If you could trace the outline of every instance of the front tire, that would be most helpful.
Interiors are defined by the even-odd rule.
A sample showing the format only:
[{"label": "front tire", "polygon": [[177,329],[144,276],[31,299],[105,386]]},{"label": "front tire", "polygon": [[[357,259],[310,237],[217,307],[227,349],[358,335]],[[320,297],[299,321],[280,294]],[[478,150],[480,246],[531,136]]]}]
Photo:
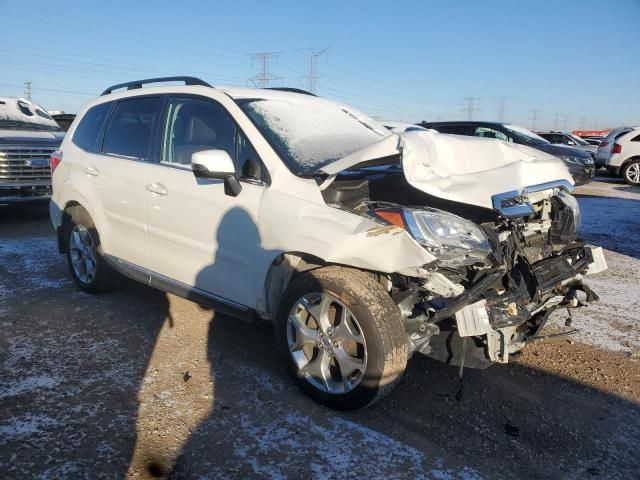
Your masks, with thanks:
[{"label": "front tire", "polygon": [[65,247],[68,267],[76,285],[81,289],[89,293],[100,293],[112,290],[120,284],[120,276],[108,264],[104,258],[98,233],[94,223],[87,211],[81,207],[77,206],[73,208],[64,226],[64,236],[66,243]]},{"label": "front tire", "polygon": [[375,402],[392,389],[399,380],[406,367],[408,348],[404,324],[398,308],[378,281],[370,274],[355,269],[331,266],[303,273],[292,281],[281,300],[276,321],[276,339],[289,371],[303,391],[316,401],[335,409],[352,410],[365,407]]},{"label": "front tire", "polygon": [[636,186],[640,185],[640,159],[632,161],[624,167],[622,172],[622,176],[626,183],[632,185]]}]

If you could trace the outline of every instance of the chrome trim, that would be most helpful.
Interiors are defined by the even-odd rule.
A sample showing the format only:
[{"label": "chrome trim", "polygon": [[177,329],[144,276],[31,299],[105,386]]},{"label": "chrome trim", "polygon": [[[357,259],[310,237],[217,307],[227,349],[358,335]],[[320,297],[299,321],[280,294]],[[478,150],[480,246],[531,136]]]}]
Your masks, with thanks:
[{"label": "chrome trim", "polygon": [[[512,218],[530,215],[535,211],[529,201],[526,194],[546,190],[553,188],[558,188],[567,192],[571,192],[574,187],[568,180],[557,180],[536,185],[528,186],[519,191],[515,190],[492,195],[492,200],[493,208],[503,216],[507,218]],[[503,202],[508,200],[514,201],[516,205],[504,207]]]}]

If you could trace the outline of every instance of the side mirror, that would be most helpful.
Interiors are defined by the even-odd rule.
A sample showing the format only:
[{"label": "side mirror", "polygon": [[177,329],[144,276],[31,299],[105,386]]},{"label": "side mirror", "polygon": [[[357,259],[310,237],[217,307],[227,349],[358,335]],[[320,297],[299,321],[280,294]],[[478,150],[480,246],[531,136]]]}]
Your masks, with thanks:
[{"label": "side mirror", "polygon": [[235,166],[232,159],[226,151],[222,150],[203,150],[192,154],[191,161],[191,167],[194,174],[197,178],[217,179],[224,180],[225,194],[236,197],[239,194],[242,188],[235,175]]}]

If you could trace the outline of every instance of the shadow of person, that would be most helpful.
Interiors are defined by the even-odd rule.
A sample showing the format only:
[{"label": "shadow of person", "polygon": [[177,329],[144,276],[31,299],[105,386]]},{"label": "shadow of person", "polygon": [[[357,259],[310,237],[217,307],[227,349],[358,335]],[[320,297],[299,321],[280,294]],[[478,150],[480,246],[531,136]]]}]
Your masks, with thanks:
[{"label": "shadow of person", "polygon": [[[263,253],[259,231],[253,219],[244,209],[235,207],[226,212],[216,230],[216,248],[213,261],[199,272],[195,280],[194,289],[186,298],[194,303],[169,295],[170,311],[176,311],[174,318],[179,339],[165,327],[160,331],[140,393],[141,405],[136,428],[137,438],[128,473],[128,477],[164,478],[170,475],[177,455],[203,422],[215,416],[215,412],[225,411],[228,402],[218,402],[218,392],[225,389],[217,378],[220,358],[231,345],[238,345],[233,336],[242,337],[242,330],[255,331],[255,325],[224,314],[224,304],[206,302],[206,293],[236,301],[243,298],[255,298],[254,287],[257,281],[252,274],[255,256]],[[232,336],[216,333],[220,324],[233,325],[236,331]],[[225,335],[224,348],[219,348],[221,335]],[[262,343],[271,344],[272,336],[268,335]],[[177,370],[183,375],[176,379]],[[212,305],[222,307],[214,311]],[[170,405],[162,399],[175,403]],[[183,324],[187,319],[189,326]]]},{"label": "shadow of person", "polygon": [[[637,467],[634,449],[640,446],[640,415],[637,405],[565,377],[533,367],[534,361],[465,372],[465,394],[461,401],[454,400],[458,386],[457,369],[420,356],[413,359],[402,382],[394,392],[374,406],[358,412],[345,413],[329,410],[306,397],[290,380],[276,351],[272,325],[246,323],[221,313],[200,308],[206,319],[206,357],[208,366],[210,406],[171,452],[158,445],[153,463],[147,465],[149,473],[172,478],[402,478],[434,477],[443,478],[510,478],[558,478],[589,475],[605,465],[608,472],[630,473]],[[219,248],[211,265],[204,267],[195,284],[205,291],[216,277],[231,281],[229,270],[233,257],[223,250],[237,251],[235,227],[244,221],[245,243],[261,253],[262,245],[258,231],[248,213],[236,208],[223,218],[217,237]],[[255,283],[248,268],[240,264],[237,281],[248,286]]]}]

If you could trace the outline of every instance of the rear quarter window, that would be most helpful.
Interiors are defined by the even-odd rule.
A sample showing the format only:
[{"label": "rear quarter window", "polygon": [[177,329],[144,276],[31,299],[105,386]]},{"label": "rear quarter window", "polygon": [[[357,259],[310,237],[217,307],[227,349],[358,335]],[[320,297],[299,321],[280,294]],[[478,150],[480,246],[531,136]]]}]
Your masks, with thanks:
[{"label": "rear quarter window", "polygon": [[112,102],[108,102],[93,107],[89,109],[80,121],[79,125],[76,128],[72,140],[75,145],[89,152],[96,153],[100,150],[98,143],[101,130],[108,113],[112,107]]}]

